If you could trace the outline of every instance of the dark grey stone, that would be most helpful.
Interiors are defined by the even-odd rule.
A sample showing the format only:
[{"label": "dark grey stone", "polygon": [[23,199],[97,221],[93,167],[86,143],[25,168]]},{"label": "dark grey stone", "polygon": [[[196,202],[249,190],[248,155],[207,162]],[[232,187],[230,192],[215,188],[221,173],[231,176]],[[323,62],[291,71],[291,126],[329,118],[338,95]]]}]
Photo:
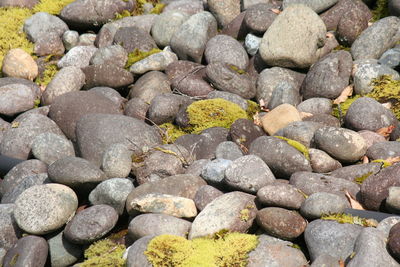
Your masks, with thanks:
[{"label": "dark grey stone", "polygon": [[202,186],[198,189],[194,198],[194,201],[198,210],[201,211],[211,202],[218,197],[220,197],[224,193],[219,190],[209,185],[205,185],[203,186]]},{"label": "dark grey stone", "polygon": [[280,182],[276,182],[262,187],[257,193],[257,200],[262,204],[266,206],[272,206],[284,208],[289,209],[300,209],[301,205],[305,199],[304,195],[298,189],[293,186],[289,184],[285,184]]},{"label": "dark grey stone", "polygon": [[330,193],[326,192],[316,192],[318,193],[311,194],[303,203],[300,210],[301,214],[306,218],[310,220],[320,218],[322,215],[339,213],[343,213],[346,208],[350,208],[350,204],[346,199],[335,194]]},{"label": "dark grey stone", "polygon": [[75,153],[73,145],[71,141],[64,137],[53,133],[44,133],[39,135],[33,140],[32,147],[32,154],[38,159],[49,165],[55,161],[62,158],[70,156],[75,156]]},{"label": "dark grey stone", "polygon": [[45,265],[48,254],[48,245],[45,239],[41,237],[32,235],[28,235],[18,240],[18,241],[14,247],[7,251],[6,255],[4,256],[3,263],[3,267],[22,266],[43,267]]},{"label": "dark grey stone", "polygon": [[374,144],[369,147],[366,153],[367,157],[372,160],[385,159],[387,159],[391,157],[396,157],[400,156],[400,142],[394,141],[382,141],[384,142],[379,142]]},{"label": "dark grey stone", "polygon": [[10,249],[15,245],[22,234],[22,232],[19,228],[13,216],[13,211],[16,205],[12,204],[0,204],[0,247],[6,250]]},{"label": "dark grey stone", "polygon": [[155,237],[153,236],[144,236],[128,248],[127,265],[127,267],[151,267],[153,266],[148,260],[144,253],[147,249],[148,243]]},{"label": "dark grey stone", "polygon": [[70,266],[80,259],[83,253],[83,249],[78,245],[72,243],[67,240],[64,236],[62,231],[57,234],[53,235],[49,238],[47,240],[49,248],[49,253],[51,265],[53,267],[65,267]]},{"label": "dark grey stone", "polygon": [[235,160],[243,156],[243,153],[239,146],[235,143],[231,141],[227,141],[220,143],[217,147],[215,153],[217,159],[224,159],[231,160]]}]

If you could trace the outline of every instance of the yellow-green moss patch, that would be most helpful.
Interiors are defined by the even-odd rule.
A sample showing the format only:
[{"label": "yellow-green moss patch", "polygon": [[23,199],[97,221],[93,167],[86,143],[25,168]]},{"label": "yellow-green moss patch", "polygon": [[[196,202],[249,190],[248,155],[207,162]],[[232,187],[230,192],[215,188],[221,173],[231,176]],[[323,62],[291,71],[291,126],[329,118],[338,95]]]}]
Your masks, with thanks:
[{"label": "yellow-green moss patch", "polygon": [[389,0],[377,0],[375,4],[375,6],[372,10],[372,17],[371,21],[374,22],[379,20],[385,17],[389,16],[388,1]]},{"label": "yellow-green moss patch", "polygon": [[373,98],[381,103],[391,102],[391,109],[399,120],[400,118],[400,81],[396,80],[393,80],[391,76],[387,75],[383,75],[378,78],[374,79],[371,84],[374,88],[372,92],[368,93],[366,96]]},{"label": "yellow-green moss patch", "polygon": [[157,48],[154,48],[149,51],[140,51],[140,50],[136,48],[134,51],[128,54],[128,59],[125,68],[128,69],[129,69],[130,66],[139,61],[153,54],[158,53],[163,51]]},{"label": "yellow-green moss patch", "polygon": [[122,267],[126,266],[125,260],[123,260],[122,256],[126,249],[125,245],[117,244],[110,239],[107,238],[96,242],[92,244],[89,248],[85,250],[84,255],[86,260],[78,266],[82,267],[90,267],[94,266],[101,267]]},{"label": "yellow-green moss patch", "polygon": [[39,84],[40,85],[44,85],[44,86],[48,85],[53,78],[57,73],[59,70],[59,69],[56,64],[48,64],[45,69],[44,72],[35,79],[35,83]]},{"label": "yellow-green moss patch", "polygon": [[332,214],[324,215],[320,218],[323,220],[333,220],[338,222],[339,223],[344,223],[360,225],[366,227],[375,227],[377,226],[377,222],[375,220],[362,218],[349,214],[339,213],[335,213],[337,214]]},{"label": "yellow-green moss patch", "polygon": [[299,142],[285,137],[279,136],[273,136],[275,137],[283,140],[303,154],[307,160],[310,160],[308,148],[304,145]]},{"label": "yellow-green moss patch", "polygon": [[208,237],[206,238],[197,238],[190,241],[180,236],[166,235],[160,235],[151,240],[145,252],[145,254],[154,267],[207,267],[232,266],[243,267],[247,265],[248,253],[258,246],[258,238],[254,235],[238,233],[228,233],[219,238]]},{"label": "yellow-green moss patch", "polygon": [[362,184],[369,176],[373,174],[373,172],[369,172],[359,177],[356,177],[354,180],[355,183]]},{"label": "yellow-green moss patch", "polygon": [[249,100],[247,100],[247,102],[248,106],[246,111],[250,120],[252,120],[255,115],[259,112],[261,111],[259,104],[256,103],[256,102]]},{"label": "yellow-green moss patch", "polygon": [[77,0],[41,0],[38,4],[34,6],[33,11],[33,13],[41,12],[45,12],[54,15],[59,15],[64,7],[73,2]]},{"label": "yellow-green moss patch", "polygon": [[374,160],[371,162],[380,163],[382,164],[381,167],[384,168],[391,166],[392,166],[392,163],[386,160],[382,159],[378,159]]},{"label": "yellow-green moss patch", "polygon": [[346,101],[338,105],[335,105],[333,106],[332,115],[340,119],[344,117],[346,115],[347,111],[352,103],[356,100],[362,96],[358,95],[355,95],[350,97],[346,100]]},{"label": "yellow-green moss patch", "polygon": [[351,48],[346,46],[340,45],[338,45],[338,46],[333,49],[333,50],[337,51],[342,50],[350,52],[350,50]]},{"label": "yellow-green moss patch", "polygon": [[161,1],[157,0],[136,0],[136,7],[134,11],[132,12],[134,16],[135,15],[142,15],[144,11],[144,5],[149,3],[153,5],[153,9],[150,12],[150,13],[155,14],[160,14],[165,6],[166,5],[159,2]]},{"label": "yellow-green moss patch", "polygon": [[187,134],[186,132],[177,126],[171,123],[165,123],[158,126],[164,130],[165,130],[162,135],[163,143],[166,144],[170,144],[175,142],[177,138],[178,138],[183,135]]}]

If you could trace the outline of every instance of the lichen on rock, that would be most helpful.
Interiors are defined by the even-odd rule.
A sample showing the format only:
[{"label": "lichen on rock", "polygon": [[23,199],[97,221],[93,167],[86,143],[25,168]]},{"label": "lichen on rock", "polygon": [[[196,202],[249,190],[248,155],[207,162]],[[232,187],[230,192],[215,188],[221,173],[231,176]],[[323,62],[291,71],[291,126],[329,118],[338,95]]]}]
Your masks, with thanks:
[{"label": "lichen on rock", "polygon": [[125,66],[126,69],[129,69],[131,65],[153,54],[158,53],[163,51],[157,48],[154,48],[149,51],[140,51],[140,50],[136,48],[134,51],[128,54],[128,58],[127,62]]},{"label": "lichen on rock", "polygon": [[115,243],[111,239],[107,238],[102,240],[101,240],[94,243],[85,250],[84,255],[85,259],[86,259],[83,263],[79,264],[79,267],[87,267],[91,266],[104,267],[121,267],[126,266],[125,260],[122,257],[126,249],[125,245]]}]

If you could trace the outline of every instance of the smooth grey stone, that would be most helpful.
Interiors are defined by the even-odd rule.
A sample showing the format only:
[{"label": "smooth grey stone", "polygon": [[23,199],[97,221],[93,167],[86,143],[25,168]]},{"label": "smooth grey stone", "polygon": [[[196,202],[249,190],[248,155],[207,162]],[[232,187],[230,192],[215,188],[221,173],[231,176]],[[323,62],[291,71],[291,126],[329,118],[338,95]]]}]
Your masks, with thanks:
[{"label": "smooth grey stone", "polygon": [[390,231],[393,226],[400,222],[400,216],[392,216],[388,217],[379,222],[377,227],[376,228],[381,231],[385,234],[385,238],[388,238],[389,236]]},{"label": "smooth grey stone", "polygon": [[374,144],[369,147],[366,153],[367,157],[371,159],[371,160],[386,159],[400,156],[400,142],[394,141],[382,141],[384,142],[379,142]]},{"label": "smooth grey stone", "polygon": [[83,68],[89,66],[90,62],[90,60],[94,54],[94,53],[99,49],[93,46],[76,46],[72,48],[61,58],[61,59],[57,64],[58,67],[61,68],[70,66],[74,66],[79,68]]},{"label": "smooth grey stone", "polygon": [[297,106],[301,101],[301,97],[299,91],[293,88],[291,84],[289,83],[282,82],[276,87],[271,96],[271,98],[269,102],[267,107],[271,110],[280,105],[285,104],[289,104],[293,106]]},{"label": "smooth grey stone", "polygon": [[170,122],[171,124],[174,120],[181,107],[185,106],[191,102],[189,98],[184,96],[179,95],[170,93],[164,93],[154,97],[151,102],[149,108],[147,112],[147,116],[149,120],[158,125]]},{"label": "smooth grey stone", "polygon": [[400,79],[400,75],[396,71],[389,67],[385,65],[371,64],[359,64],[356,69],[354,76],[354,89],[355,93],[363,95],[371,92],[374,88],[372,81],[377,78],[383,75],[387,75],[392,76],[393,79],[398,80]]},{"label": "smooth grey stone", "polygon": [[244,46],[248,54],[252,56],[256,55],[257,51],[258,53],[259,48],[262,38],[256,36],[250,33],[246,35]]},{"label": "smooth grey stone", "polygon": [[284,0],[282,4],[283,4],[283,9],[286,9],[288,6],[296,4],[303,4],[309,7],[317,13],[319,13],[329,8],[334,5],[339,1],[337,0]]},{"label": "smooth grey stone", "polygon": [[156,53],[149,56],[133,64],[129,69],[130,72],[137,75],[143,74],[150,71],[162,71],[166,70],[167,67],[174,62],[178,61],[178,59],[177,55],[170,50],[168,46],[162,52]]},{"label": "smooth grey stone", "polygon": [[64,235],[66,239],[75,244],[89,244],[101,238],[107,234],[116,224],[118,220],[118,214],[115,209],[107,205],[101,204],[99,205],[95,205],[83,210],[75,215],[67,224],[64,230]]},{"label": "smooth grey stone", "polygon": [[23,30],[26,33],[29,40],[35,43],[40,39],[46,39],[49,34],[54,33],[60,37],[69,29],[66,23],[62,20],[56,16],[49,14],[45,12],[38,12],[33,15],[27,19],[24,23]]},{"label": "smooth grey stone", "polygon": [[191,222],[185,220],[180,218],[165,214],[153,214],[143,214],[136,217],[131,220],[128,227],[128,233],[130,237],[134,240],[136,240],[146,236],[153,235],[161,235],[166,234],[185,237],[189,231],[191,226]]},{"label": "smooth grey stone", "polygon": [[15,203],[14,217],[19,227],[26,232],[40,235],[53,232],[62,227],[74,214],[78,206],[78,201],[77,196],[73,190],[66,186],[59,184],[44,184],[30,187],[20,194]]},{"label": "smooth grey stone", "polygon": [[33,140],[32,147],[32,154],[38,159],[49,165],[59,159],[70,156],[75,156],[74,146],[71,141],[66,138],[62,136],[57,135],[53,133],[44,133],[39,135]]},{"label": "smooth grey stone", "polygon": [[[251,226],[256,216],[256,209],[254,201],[255,196],[241,192],[236,191],[227,193],[215,199],[204,208],[197,216],[194,220],[191,227],[188,238],[190,239],[214,234],[222,229],[233,230],[237,232],[246,232]],[[218,213],[218,217],[214,215]]]},{"label": "smooth grey stone", "polygon": [[226,168],[224,182],[231,187],[238,190],[246,192],[255,194],[260,189],[265,186],[274,182],[275,178],[273,174],[267,165],[262,159],[255,155],[246,155],[232,161],[232,163]]},{"label": "smooth grey stone", "polygon": [[226,159],[215,159],[205,165],[201,173],[201,177],[208,182],[212,184],[220,185],[223,181],[225,176],[225,172],[229,166],[233,163],[233,161]]},{"label": "smooth grey stone", "polygon": [[343,213],[346,208],[350,208],[350,205],[346,199],[335,194],[330,193],[326,192],[318,192],[309,196],[303,203],[301,207],[300,211],[303,216],[308,219],[315,219],[319,218],[323,215],[328,214]]},{"label": "smooth grey stone", "polygon": [[219,91],[216,90],[211,92],[207,95],[207,99],[211,99],[220,98],[227,100],[236,104],[240,106],[243,110],[247,110],[248,106],[248,104],[246,100],[238,95],[233,93],[221,91]]},{"label": "smooth grey stone", "polygon": [[395,47],[395,48],[385,51],[379,59],[378,63],[389,67],[394,69],[399,67],[400,63],[400,49]]},{"label": "smooth grey stone", "polygon": [[355,179],[363,176],[367,174],[374,174],[378,173],[381,169],[381,167],[382,163],[378,163],[370,162],[372,163],[361,164],[351,165],[340,168],[333,171],[329,174],[331,176],[338,177],[351,181],[355,181]]},{"label": "smooth grey stone", "polygon": [[387,199],[386,197],[385,207],[390,211],[396,214],[399,214],[400,212],[400,187],[392,186],[394,187],[389,187],[389,193]]},{"label": "smooth grey stone", "polygon": [[363,229],[357,238],[354,247],[355,256],[351,259],[347,265],[349,267],[368,266],[372,267],[385,266],[391,267],[392,266],[400,266],[400,264],[395,261],[389,253],[386,248],[386,239],[384,234],[380,230],[370,227]]},{"label": "smooth grey stone", "polygon": [[153,266],[148,260],[144,252],[147,250],[148,244],[154,237],[155,236],[145,236],[140,239],[134,242],[134,244],[129,247],[129,250],[127,258],[127,267],[153,267]]},{"label": "smooth grey stone", "polygon": [[[19,228],[13,216],[13,211],[16,205],[12,204],[0,204],[0,247],[6,250],[10,249],[15,245],[22,234],[22,232]],[[1,257],[0,258],[0,262],[2,262]]]},{"label": "smooth grey stone", "polygon": [[217,147],[215,152],[217,160],[218,159],[223,159],[232,160],[232,161],[237,159],[243,156],[243,153],[239,146],[235,143],[231,141],[227,141],[220,143]]},{"label": "smooth grey stone", "polygon": [[312,141],[315,131],[324,126],[320,123],[319,123],[311,121],[296,121],[298,122],[294,122],[290,123],[285,127],[279,130],[275,135],[285,137],[299,142],[307,147],[311,147]]},{"label": "smooth grey stone", "polygon": [[121,94],[116,90],[110,87],[94,87],[89,90],[103,96],[114,102],[114,104],[115,104],[120,107],[121,111],[123,109],[125,104],[127,101],[127,99],[121,96]]},{"label": "smooth grey stone", "polygon": [[27,86],[22,84],[11,84],[0,87],[0,114],[8,116],[13,116],[19,113],[29,110],[33,108],[35,99],[31,89]]},{"label": "smooth grey stone", "polygon": [[293,186],[289,184],[285,184],[280,182],[274,182],[274,183],[267,185],[263,187],[257,191],[257,200],[262,204],[268,207],[271,206],[279,207],[289,209],[300,209],[302,203],[304,202],[305,198],[303,194],[301,194],[299,190]]},{"label": "smooth grey stone", "polygon": [[125,203],[129,193],[133,190],[134,186],[130,179],[122,178],[111,178],[100,183],[93,189],[89,195],[89,200],[92,205],[104,204],[108,205],[112,207],[117,211],[119,215],[123,214],[125,210]]},{"label": "smooth grey stone", "polygon": [[47,239],[48,244],[49,248],[49,253],[51,265],[53,267],[65,267],[70,266],[80,259],[83,253],[83,249],[78,245],[70,243],[64,236],[62,231],[55,235],[54,235]]},{"label": "smooth grey stone", "polygon": [[200,64],[202,58],[205,47],[208,40],[213,37],[217,34],[217,24],[216,20],[212,14],[206,11],[204,11],[193,15],[187,20],[183,23],[180,26],[171,38],[170,43],[172,49],[178,56],[182,60],[191,59],[196,62]]},{"label": "smooth grey stone", "polygon": [[84,33],[79,36],[79,38],[78,45],[89,46],[94,44],[96,38],[96,34],[92,33]]},{"label": "smooth grey stone", "polygon": [[132,87],[129,93],[129,99],[137,97],[145,101],[145,103],[150,104],[153,98],[158,95],[165,93],[171,93],[171,88],[170,83],[167,77],[164,73],[157,71],[152,71],[145,74],[138,79]]},{"label": "smooth grey stone", "polygon": [[78,44],[79,38],[79,33],[76,31],[70,30],[68,30],[63,33],[62,38],[63,43],[66,50],[68,51]]},{"label": "smooth grey stone", "polygon": [[400,19],[396,17],[391,16],[381,19],[365,30],[361,33],[359,37],[355,40],[351,47],[351,53],[354,60],[365,59],[379,59],[384,52],[389,49],[393,47],[400,39],[400,35],[398,31],[400,24]]},{"label": "smooth grey stone", "polygon": [[176,11],[171,11],[163,12],[155,18],[154,23],[151,29],[151,33],[153,38],[158,46],[163,47],[168,46],[173,35],[178,29],[182,23],[183,23],[190,17],[186,12]]},{"label": "smooth grey stone", "polygon": [[340,267],[338,259],[328,254],[321,254],[314,260],[310,266],[311,267]]},{"label": "smooth grey stone", "polygon": [[224,1],[214,0],[208,0],[207,2],[207,6],[210,11],[218,21],[218,25],[222,28],[229,24],[236,16],[240,14],[240,1],[236,0],[228,0]]},{"label": "smooth grey stone", "polygon": [[301,103],[297,105],[297,109],[301,112],[310,113],[314,115],[317,114],[332,114],[332,101],[329,99],[325,98],[321,98],[315,97],[317,98],[310,98],[301,102]]},{"label": "smooth grey stone", "polygon": [[305,240],[312,262],[321,255],[327,254],[337,259],[345,259],[352,254],[356,240],[363,227],[358,225],[350,224],[342,224],[335,221],[323,220],[318,219],[309,223],[304,233]]},{"label": "smooth grey stone", "polygon": [[124,144],[113,144],[103,153],[102,163],[101,167],[104,173],[107,177],[112,178],[118,177],[123,178],[127,177],[131,173],[132,157],[133,152],[128,149]]},{"label": "smooth grey stone", "polygon": [[207,163],[211,161],[210,159],[199,159],[201,160],[196,160],[187,167],[185,171],[185,174],[190,174],[198,176],[200,176],[203,168]]},{"label": "smooth grey stone", "polygon": [[321,150],[317,149],[310,148],[309,151],[310,161],[313,171],[319,173],[327,173],[335,170],[342,167],[342,164],[338,161],[334,159],[325,152]]},{"label": "smooth grey stone", "polygon": [[201,211],[211,202],[218,197],[224,194],[223,193],[223,192],[209,185],[204,185],[199,188],[196,193],[194,199],[194,201],[198,210]]},{"label": "smooth grey stone", "polygon": [[134,82],[134,77],[129,71],[125,69],[112,64],[104,63],[100,65],[92,65],[82,68],[82,70],[85,74],[86,78],[86,82],[83,89],[88,89],[99,86],[104,87],[109,87],[121,90],[126,87],[130,85]]},{"label": "smooth grey stone", "polygon": [[165,2],[169,4],[164,8],[163,12],[176,11],[178,11],[186,13],[190,15],[193,15],[202,12],[204,9],[204,5],[202,1],[182,0],[171,0],[173,1],[166,0]]},{"label": "smooth grey stone", "polygon": [[110,45],[112,46],[103,47],[98,49],[93,55],[90,60],[90,64],[94,65],[109,64],[113,64],[119,67],[124,68],[126,63],[128,59],[128,53],[122,46],[118,45]]},{"label": "smooth grey stone", "polygon": [[22,266],[43,267],[45,265],[48,254],[48,245],[45,239],[41,237],[32,235],[28,235],[19,239],[15,246],[9,250],[7,252],[3,259],[3,267]]},{"label": "smooth grey stone", "polygon": [[25,79],[21,78],[7,77],[2,77],[4,78],[0,78],[0,87],[7,85],[14,84],[22,84],[28,86],[31,90],[34,95],[35,99],[41,98],[40,97],[41,93],[42,93],[38,85],[32,81]]}]

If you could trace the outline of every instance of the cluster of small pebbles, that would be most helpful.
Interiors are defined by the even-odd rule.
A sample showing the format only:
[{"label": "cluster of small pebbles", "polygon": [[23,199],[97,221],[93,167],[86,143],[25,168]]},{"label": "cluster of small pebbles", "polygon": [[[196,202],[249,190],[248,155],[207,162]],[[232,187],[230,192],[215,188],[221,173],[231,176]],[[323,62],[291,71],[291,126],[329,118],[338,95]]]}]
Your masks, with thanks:
[{"label": "cluster of small pebbles", "polygon": [[[373,98],[362,96],[373,90],[372,81],[386,74],[400,81],[400,0],[388,0],[390,15],[372,22],[372,9],[383,1],[364,0],[160,0],[165,6],[160,14],[152,14],[149,6],[144,5],[143,14],[113,20],[116,13],[134,10],[139,3],[132,0],[77,0],[64,7],[58,16],[39,11],[24,22],[23,31],[35,47],[35,57],[18,48],[9,50],[2,61],[0,84],[0,154],[22,160],[0,178],[0,262],[5,266],[84,266],[84,252],[91,244],[123,229],[127,232],[124,240],[127,250],[123,256],[128,267],[153,266],[144,255],[147,245],[155,236],[170,234],[191,239],[213,235],[224,230],[258,235],[259,245],[249,254],[247,267],[354,266],[400,266],[400,215],[400,141],[400,123],[394,112]],[[229,128],[211,127],[198,134],[184,134],[172,143],[164,144],[160,124],[188,125],[187,107],[198,100],[225,99],[245,111],[251,99],[263,108],[254,120],[239,118]],[[325,215],[340,214],[353,207],[358,203],[366,210],[390,213],[376,224],[363,225],[322,219]],[[348,86],[353,86],[355,93],[361,95],[340,119],[332,115],[333,103]],[[47,86],[40,86],[33,81],[44,72],[49,55],[59,69]],[[130,52],[161,50],[125,68]],[[0,0],[0,7],[17,6],[32,8],[38,0]],[[347,50],[333,49],[340,45],[351,48]]]}]

